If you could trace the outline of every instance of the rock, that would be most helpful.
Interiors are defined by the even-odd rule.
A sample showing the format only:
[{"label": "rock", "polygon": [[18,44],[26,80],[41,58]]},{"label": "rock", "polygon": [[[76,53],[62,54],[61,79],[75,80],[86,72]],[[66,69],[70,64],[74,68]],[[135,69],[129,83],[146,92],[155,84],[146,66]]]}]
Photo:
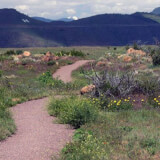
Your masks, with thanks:
[{"label": "rock", "polygon": [[127,56],[127,55],[123,57],[123,61],[126,62],[131,62],[133,58],[131,56]]},{"label": "rock", "polygon": [[59,64],[59,62],[56,62],[57,67]]},{"label": "rock", "polygon": [[19,62],[20,60],[19,56],[13,56],[13,59],[15,62]]},{"label": "rock", "polygon": [[14,98],[13,97],[12,102],[20,102],[22,100],[19,98]]},{"label": "rock", "polygon": [[18,77],[16,76],[12,74],[12,75],[7,76],[5,77],[9,79],[16,78]]},{"label": "rock", "polygon": [[127,54],[130,55],[142,56],[146,56],[146,53],[144,51],[140,50],[136,50],[132,48],[131,48],[127,50]]},{"label": "rock", "polygon": [[42,57],[42,61],[47,62],[49,62],[51,60],[50,57],[45,55],[45,56]]},{"label": "rock", "polygon": [[106,62],[102,61],[98,61],[100,62],[97,62],[96,66],[105,66],[106,64]]},{"label": "rock", "polygon": [[90,85],[83,87],[80,92],[81,94],[82,95],[86,93],[88,93],[94,90],[95,89],[95,85]]},{"label": "rock", "polygon": [[24,51],[23,54],[24,57],[28,57],[32,55],[31,54],[29,51]]},{"label": "rock", "polygon": [[52,56],[52,54],[49,50],[45,55],[48,57]]},{"label": "rock", "polygon": [[117,57],[119,59],[123,58],[125,55],[121,55]]},{"label": "rock", "polygon": [[53,59],[54,60],[58,60],[61,59],[57,56],[54,56]]},{"label": "rock", "polygon": [[17,57],[20,59],[24,58],[23,57],[23,55],[18,55]]}]

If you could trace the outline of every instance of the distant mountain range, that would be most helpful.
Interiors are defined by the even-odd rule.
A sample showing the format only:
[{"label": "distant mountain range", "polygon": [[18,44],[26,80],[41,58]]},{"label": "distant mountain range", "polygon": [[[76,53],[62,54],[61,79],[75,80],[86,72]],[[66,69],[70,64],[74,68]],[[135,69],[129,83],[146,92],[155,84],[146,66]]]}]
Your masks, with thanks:
[{"label": "distant mountain range", "polygon": [[41,17],[31,17],[34,19],[44,22],[48,22],[57,21],[70,22],[76,20],[78,20],[78,17],[74,16],[72,17],[62,18],[57,20],[53,20]]},{"label": "distant mountain range", "polygon": [[48,23],[53,21],[53,20],[41,17],[32,17],[33,19],[38,20],[44,22],[48,22]]},{"label": "distant mountain range", "polygon": [[156,8],[151,12],[153,14],[160,15],[160,7]]},{"label": "distant mountain range", "polygon": [[130,15],[114,14],[106,14],[98,15],[81,19],[77,19],[77,16],[69,19],[62,19],[55,21],[48,19],[40,17],[30,17],[17,11],[14,9],[0,9],[0,47],[40,47],[63,46],[80,46],[84,45],[95,46],[120,45],[125,45],[133,43],[135,41],[141,40],[142,43],[150,44],[154,44],[154,38],[160,39],[160,17],[157,12],[147,13],[138,12]]}]

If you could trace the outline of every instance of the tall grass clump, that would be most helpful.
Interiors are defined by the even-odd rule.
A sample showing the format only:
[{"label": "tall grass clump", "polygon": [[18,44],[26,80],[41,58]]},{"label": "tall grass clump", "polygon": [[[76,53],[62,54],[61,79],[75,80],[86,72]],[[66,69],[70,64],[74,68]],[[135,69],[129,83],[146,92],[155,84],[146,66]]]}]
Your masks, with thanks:
[{"label": "tall grass clump", "polygon": [[84,98],[74,97],[68,97],[70,98],[56,99],[51,100],[51,101],[49,105],[49,111],[50,115],[58,117],[61,123],[68,124],[72,125],[74,128],[78,128],[86,123],[87,123],[91,122],[95,120],[98,114],[98,107],[97,107],[89,100]]},{"label": "tall grass clump", "polygon": [[63,81],[56,79],[55,80],[52,76],[52,73],[49,71],[46,72],[39,76],[38,80],[43,84],[51,87],[60,87],[64,85]]},{"label": "tall grass clump", "polygon": [[85,55],[82,51],[78,51],[74,49],[70,51],[62,51],[55,54],[57,56],[73,56],[80,57],[84,57]]},{"label": "tall grass clump", "polygon": [[15,129],[16,129],[15,124],[10,113],[8,109],[8,106],[12,105],[11,104],[11,100],[9,96],[7,95],[6,94],[5,90],[1,88],[0,89],[0,141],[5,139],[7,137],[14,133]]}]

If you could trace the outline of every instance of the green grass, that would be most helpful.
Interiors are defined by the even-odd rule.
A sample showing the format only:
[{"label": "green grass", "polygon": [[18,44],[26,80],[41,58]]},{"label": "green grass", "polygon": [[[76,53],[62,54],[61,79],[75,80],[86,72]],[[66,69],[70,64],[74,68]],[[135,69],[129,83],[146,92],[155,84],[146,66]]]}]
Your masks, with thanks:
[{"label": "green grass", "polygon": [[160,23],[160,16],[152,14],[143,14],[144,17],[149,18],[159,23]]},{"label": "green grass", "polygon": [[[121,160],[155,160],[160,154],[160,128],[159,124],[160,120],[160,112],[158,109],[148,110],[145,109],[137,111],[132,110],[115,112],[110,112],[102,111],[97,104],[86,98],[71,96],[79,93],[79,91],[83,86],[93,83],[85,79],[85,74],[92,75],[92,71],[86,71],[83,67],[73,72],[72,74],[74,81],[71,83],[64,84],[57,80],[53,80],[51,74],[43,78],[44,73],[49,69],[38,70],[34,69],[30,70],[25,68],[25,66],[13,67],[11,65],[10,70],[4,70],[2,75],[5,76],[15,75],[16,78],[3,79],[0,83],[0,140],[2,140],[14,133],[16,129],[14,122],[8,108],[18,103],[51,95],[59,95],[66,96],[66,98],[58,99],[52,99],[49,108],[49,113],[59,118],[58,122],[66,124],[70,124],[74,127],[79,129],[75,131],[75,135],[73,137],[73,141],[64,147],[61,154],[61,160]],[[14,49],[17,50],[30,50],[33,54],[44,53],[50,51],[54,53],[62,51],[62,50],[69,51],[73,49],[81,51],[86,54],[86,59],[93,59],[97,60],[106,57],[106,53],[111,53],[111,57],[115,60],[111,63],[120,63],[116,61],[116,54],[122,54],[126,52],[126,47],[55,47],[53,48],[36,48]],[[60,61],[60,65],[71,64],[71,61]],[[53,65],[48,71],[53,72],[58,68]],[[0,49],[0,53],[3,53],[10,49]],[[12,101],[13,98],[19,98],[19,101],[15,102]],[[2,57],[2,61],[8,59],[8,57]],[[42,77],[41,81],[38,77]]]},{"label": "green grass", "polygon": [[0,141],[5,139],[6,137],[10,136],[15,132],[16,128],[15,124],[12,118],[11,114],[8,110],[7,108],[6,108],[2,105],[0,105]]},{"label": "green grass", "polygon": [[[56,47],[40,48],[21,48],[17,49],[13,48],[6,48],[2,49],[1,47],[0,52],[2,54],[9,50],[14,50],[16,52],[18,50],[26,51],[26,50],[31,52],[33,54],[41,54],[39,53],[43,54],[47,52],[48,51],[52,52],[53,53],[61,52],[62,50],[67,52],[76,49],[74,50],[81,51],[86,54],[86,58],[89,59],[93,59],[97,60],[98,58],[102,57],[107,53],[117,53],[121,54],[126,52],[126,51],[125,47],[116,47],[117,46],[113,47],[114,46],[110,47],[106,46],[107,47],[94,47],[84,46],[78,47],[80,46],[76,46],[72,47]],[[117,49],[115,51],[114,47],[115,48]]]},{"label": "green grass", "polygon": [[3,88],[0,88],[0,141],[3,140],[7,137],[14,133],[14,132],[16,128],[14,122],[12,118],[12,116],[8,109],[9,108],[7,107],[12,105],[11,96],[9,93],[8,95],[5,88],[1,89]]},{"label": "green grass", "polygon": [[142,110],[138,111],[134,111],[120,112],[115,113],[109,112],[110,113],[101,112],[100,115],[95,122],[91,124],[87,124],[82,127],[81,130],[76,132],[72,143],[68,144],[63,150],[61,160],[81,160],[85,159],[98,160],[104,159],[105,160],[115,160],[120,159],[131,160],[154,160],[155,156],[159,155],[160,147],[160,128],[159,124],[160,118],[160,112],[152,110],[148,111],[149,110]]}]

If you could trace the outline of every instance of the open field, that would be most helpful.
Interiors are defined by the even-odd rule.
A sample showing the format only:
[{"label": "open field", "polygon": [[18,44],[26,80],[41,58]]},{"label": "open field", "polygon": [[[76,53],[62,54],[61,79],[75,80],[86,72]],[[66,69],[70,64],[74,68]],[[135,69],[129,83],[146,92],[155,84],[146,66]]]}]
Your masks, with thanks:
[{"label": "open field", "polygon": [[[156,48],[155,51],[148,52],[144,51],[135,53],[135,50],[132,54],[127,53],[126,47],[70,47],[48,48],[0,49],[0,53],[4,54],[8,50],[27,50],[31,52],[31,56],[18,59],[14,59],[12,55],[1,56],[1,76],[0,87],[1,91],[0,116],[0,140],[5,139],[16,131],[16,127],[8,108],[18,103],[21,103],[33,99],[37,99],[43,97],[50,96],[50,103],[48,109],[49,115],[57,117],[57,123],[71,124],[76,130],[71,143],[66,145],[57,159],[68,160],[82,160],[86,159],[97,160],[121,160],[160,160],[160,129],[159,125],[160,119],[160,85],[159,81],[160,73],[160,65],[159,50],[154,46],[146,46],[152,49]],[[83,59],[91,59],[95,60],[91,65],[87,64],[72,73],[73,81],[65,84],[63,81],[52,78],[52,74],[59,68],[63,66],[72,64],[76,61]],[[86,55],[81,57],[69,56],[64,55],[53,61],[43,61],[44,53],[49,51],[58,55],[62,50],[71,52],[74,48],[77,51],[81,51]],[[90,84],[94,86],[80,96],[80,88]],[[60,98],[57,99],[57,94]]]},{"label": "open field", "polygon": [[[25,50],[29,51],[34,54],[42,54],[47,52],[48,51],[54,52],[53,53],[62,51],[62,50],[66,51],[70,51],[70,50],[74,49],[79,51],[80,50],[86,54],[87,56],[87,58],[93,59],[97,59],[97,58],[102,56],[106,53],[124,53],[125,49],[125,47],[116,47],[115,45],[115,47],[111,46],[113,47],[108,46],[104,47],[92,47],[88,46],[87,48],[87,46],[81,47],[76,46],[72,47],[56,47],[40,48],[17,48],[19,49],[15,48],[2,48],[0,49],[0,53],[4,53],[9,50],[13,50],[18,51],[18,50],[27,51]],[[116,48],[116,51],[115,49]]]}]

